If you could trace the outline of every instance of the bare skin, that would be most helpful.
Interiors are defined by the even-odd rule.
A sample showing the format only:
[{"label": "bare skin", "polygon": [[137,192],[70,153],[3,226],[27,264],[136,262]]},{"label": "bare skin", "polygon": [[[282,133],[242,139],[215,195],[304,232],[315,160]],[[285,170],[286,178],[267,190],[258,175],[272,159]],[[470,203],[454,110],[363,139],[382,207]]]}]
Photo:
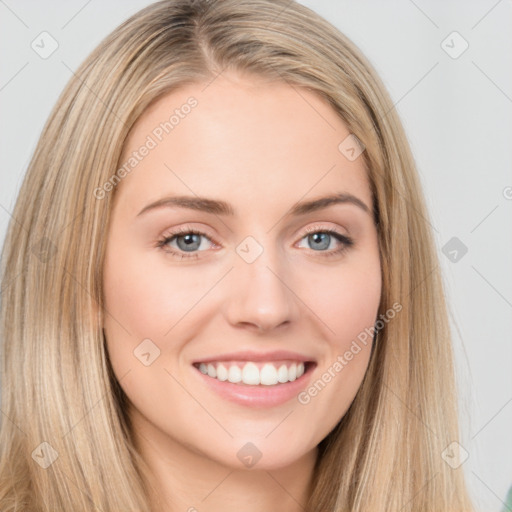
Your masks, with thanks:
[{"label": "bare skin", "polygon": [[[375,325],[382,287],[377,232],[371,213],[372,197],[362,157],[350,161],[337,148],[350,132],[332,108],[311,91],[226,73],[209,84],[189,85],[158,100],[139,118],[124,147],[123,162],[144,143],[156,127],[192,96],[199,102],[116,187],[104,269],[106,310],[104,328],[113,369],[130,401],[129,412],[139,449],[154,474],[152,502],[158,511],[240,512],[302,511],[309,495],[318,444],[336,426],[353,400],[367,369],[371,340],[339,371],[333,373],[332,366],[363,330]],[[331,379],[307,404],[295,398],[274,407],[252,407],[231,402],[210,389],[192,362],[204,357],[242,350],[269,351],[282,349],[298,352],[316,361],[308,388],[331,367]],[[166,197],[180,195],[207,197],[228,202],[236,213],[231,216],[178,207],[153,207],[138,215],[147,205]],[[348,201],[296,216],[286,214],[297,202],[312,200],[335,193],[353,194],[367,207],[368,211]],[[148,367],[134,356],[134,350],[147,338],[161,351]],[[236,454],[249,442],[262,454],[253,468],[244,464]],[[251,236],[263,250],[250,264],[237,251],[246,241]],[[189,227],[201,232],[190,250],[184,242]],[[349,246],[332,235],[320,235],[330,229],[354,241]],[[171,236],[176,228],[186,229],[161,247],[157,242]]]}]

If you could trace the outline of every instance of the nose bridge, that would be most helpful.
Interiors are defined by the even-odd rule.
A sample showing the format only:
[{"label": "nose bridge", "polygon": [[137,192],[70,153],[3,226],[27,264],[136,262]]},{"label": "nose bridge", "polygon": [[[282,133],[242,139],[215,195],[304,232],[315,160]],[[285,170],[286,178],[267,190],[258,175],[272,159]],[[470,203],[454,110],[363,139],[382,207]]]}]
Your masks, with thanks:
[{"label": "nose bridge", "polygon": [[229,320],[232,324],[243,323],[248,323],[256,325],[261,329],[269,329],[293,320],[296,313],[295,297],[290,288],[290,272],[285,260],[283,251],[275,242],[273,236],[269,234],[257,237],[248,236],[236,247],[237,257],[235,267],[232,272],[230,302],[228,310]]}]

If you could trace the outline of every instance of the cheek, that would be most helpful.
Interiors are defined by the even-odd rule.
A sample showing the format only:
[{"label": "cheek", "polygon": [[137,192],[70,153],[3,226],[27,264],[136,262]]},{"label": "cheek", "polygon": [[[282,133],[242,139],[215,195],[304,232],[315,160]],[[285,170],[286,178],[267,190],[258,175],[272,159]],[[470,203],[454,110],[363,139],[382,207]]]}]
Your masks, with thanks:
[{"label": "cheek", "polygon": [[377,317],[381,295],[381,271],[379,258],[373,254],[366,259],[358,258],[339,266],[335,271],[331,268],[315,275],[314,286],[309,287],[307,303],[321,321],[316,324],[324,326],[323,347],[323,356],[317,369],[317,380],[301,403],[308,403],[311,399],[319,409],[319,415],[325,417],[328,424],[334,426],[347,410],[358,390],[366,372],[371,352],[375,322]]},{"label": "cheek", "polygon": [[323,322],[327,325],[323,342],[323,356],[315,370],[316,374],[306,389],[297,396],[298,400],[309,417],[321,418],[322,437],[332,430],[346,413],[358,392],[366,372],[371,352],[374,326],[380,301],[380,272],[364,273],[351,272],[349,277],[340,276],[339,280],[329,293],[314,293],[312,299]]},{"label": "cheek", "polygon": [[165,335],[194,304],[198,299],[197,283],[191,282],[189,274],[168,268],[160,262],[156,264],[146,261],[135,253],[117,261],[107,258],[105,265],[105,277],[104,281],[106,308],[108,313],[131,332],[133,338],[160,338]]},{"label": "cheek", "polygon": [[325,325],[325,337],[334,349],[345,350],[358,335],[374,325],[377,316],[381,295],[381,276],[379,262],[373,260],[367,264],[339,266],[334,272],[332,268],[315,275],[314,286],[309,285],[308,294],[308,304],[317,316]]},{"label": "cheek", "polygon": [[[105,304],[104,327],[109,356],[114,372],[130,402],[135,404],[135,409],[143,411],[148,418],[162,410],[164,399],[168,398],[172,388],[172,380],[165,369],[172,367],[172,357],[179,349],[181,343],[169,343],[170,337],[165,335],[177,324],[174,333],[179,331],[186,322],[178,323],[197,300],[198,295],[180,272],[171,271],[164,263],[152,261],[135,250],[123,250],[119,244],[116,249],[106,253],[104,268],[104,290]],[[144,357],[149,352],[149,364],[145,366]],[[177,388],[175,399],[182,398]],[[118,258],[116,254],[123,254],[123,258]],[[173,419],[166,418],[170,425]]]}]

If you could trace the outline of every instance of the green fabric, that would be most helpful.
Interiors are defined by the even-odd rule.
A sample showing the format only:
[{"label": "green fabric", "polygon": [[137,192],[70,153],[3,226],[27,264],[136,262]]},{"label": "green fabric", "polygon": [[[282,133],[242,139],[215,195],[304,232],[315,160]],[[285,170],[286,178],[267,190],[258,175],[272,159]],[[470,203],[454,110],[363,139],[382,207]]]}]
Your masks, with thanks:
[{"label": "green fabric", "polygon": [[510,488],[507,495],[505,505],[501,512],[512,512],[512,487],[510,487]]}]

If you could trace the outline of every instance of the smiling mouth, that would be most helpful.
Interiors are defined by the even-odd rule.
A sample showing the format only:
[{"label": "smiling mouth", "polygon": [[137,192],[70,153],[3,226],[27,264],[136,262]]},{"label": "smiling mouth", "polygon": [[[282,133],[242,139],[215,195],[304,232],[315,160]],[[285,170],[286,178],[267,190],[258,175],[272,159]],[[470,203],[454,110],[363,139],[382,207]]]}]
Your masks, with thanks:
[{"label": "smiling mouth", "polygon": [[312,361],[302,361],[285,360],[281,361],[256,362],[246,361],[225,361],[202,363],[194,363],[193,366],[203,374],[219,381],[226,382],[243,386],[277,386],[295,381],[305,374],[310,372],[317,364]]}]

